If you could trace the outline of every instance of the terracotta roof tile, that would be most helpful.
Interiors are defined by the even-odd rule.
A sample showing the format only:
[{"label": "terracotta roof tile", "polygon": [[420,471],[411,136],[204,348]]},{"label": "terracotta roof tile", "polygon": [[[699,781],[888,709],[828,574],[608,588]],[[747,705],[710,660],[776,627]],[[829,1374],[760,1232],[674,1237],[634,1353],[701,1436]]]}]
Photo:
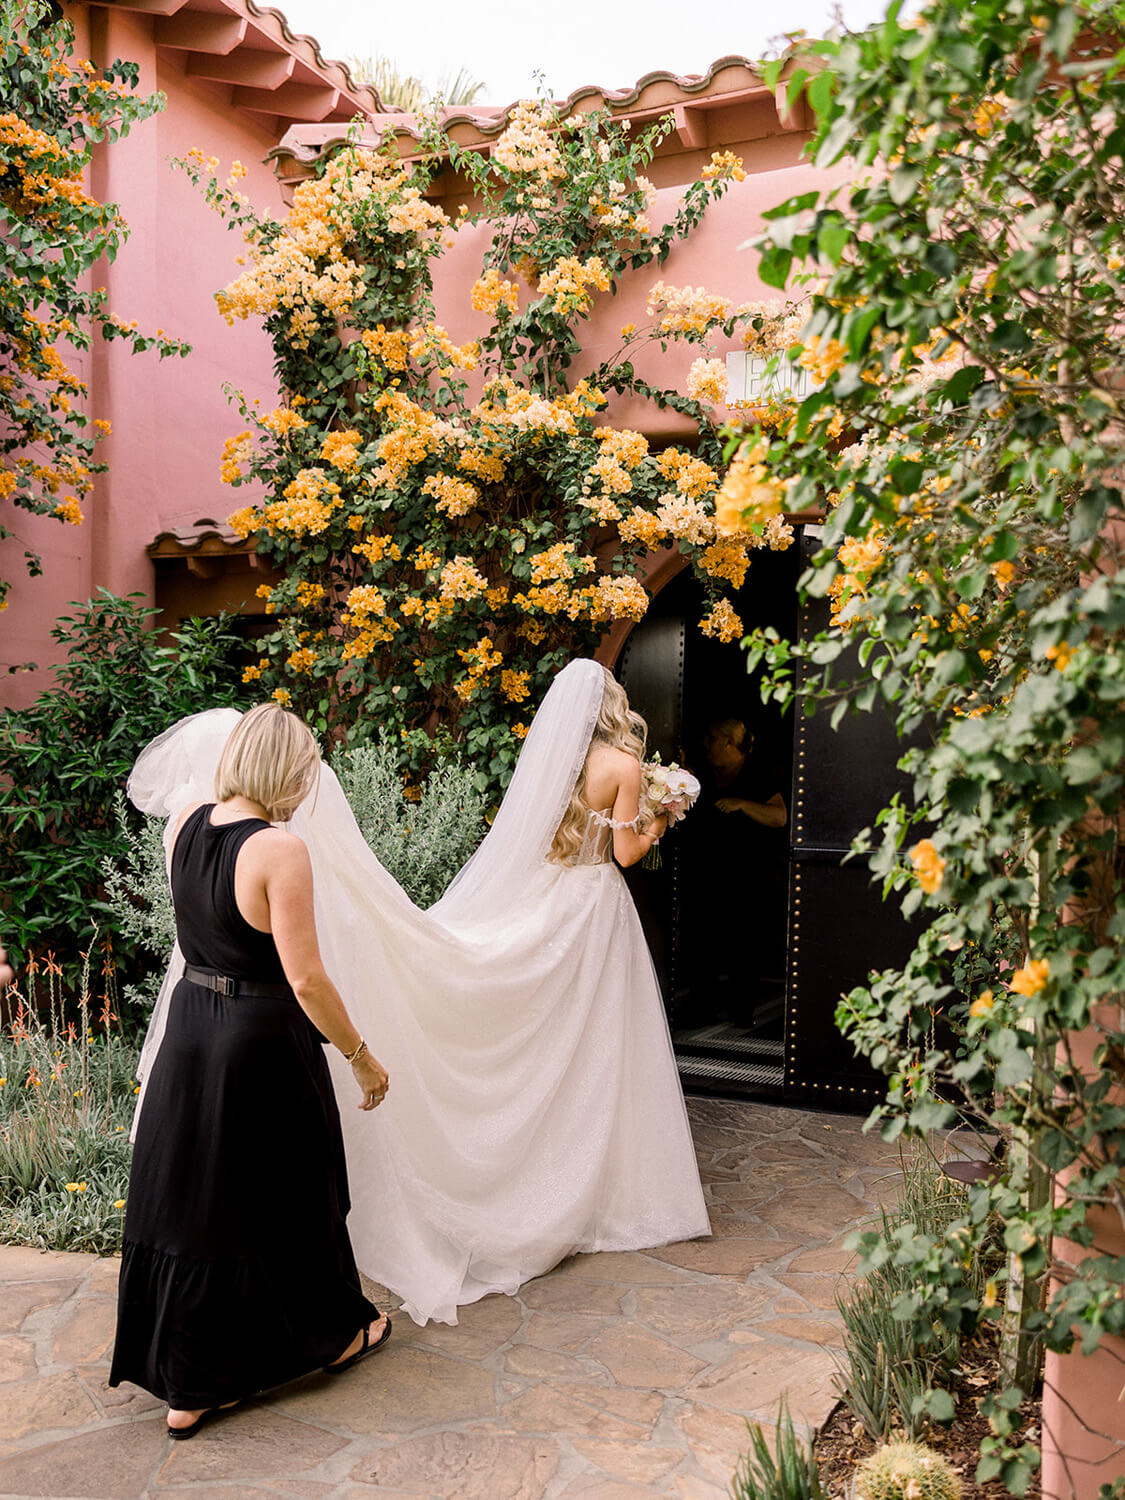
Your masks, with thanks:
[{"label": "terracotta roof tile", "polygon": [[[615,115],[662,115],[678,105],[716,107],[724,102],[769,93],[756,64],[743,55],[734,54],[715,60],[704,74],[679,74],[669,70],[654,70],[642,76],[632,86],[614,89],[592,84],[581,85],[555,104],[561,116],[606,107]],[[452,107],[440,115],[442,125],[462,143],[487,145],[504,130],[518,101],[502,106]],[[310,165],[324,153],[346,143],[346,133],[329,125],[295,124],[265,159],[288,159],[298,165]],[[422,138],[413,114],[384,109],[373,115],[358,144],[373,145],[390,134],[417,142]]]}]

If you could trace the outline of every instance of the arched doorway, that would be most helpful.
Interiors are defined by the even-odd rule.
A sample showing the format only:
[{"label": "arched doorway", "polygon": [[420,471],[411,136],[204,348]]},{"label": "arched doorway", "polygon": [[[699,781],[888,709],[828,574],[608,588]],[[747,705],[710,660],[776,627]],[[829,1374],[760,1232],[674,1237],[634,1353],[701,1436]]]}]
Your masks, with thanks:
[{"label": "arched doorway", "polygon": [[[710,640],[698,630],[706,606],[702,587],[690,572],[679,572],[656,594],[648,614],[625,642],[615,667],[635,706],[649,721],[651,748],[696,770],[705,784],[700,805],[662,845],[662,868],[630,870],[627,876],[658,968],[682,1076],[692,1088],[760,1094],[865,1110],[879,1091],[878,1081],[835,1030],[834,1014],[841,995],[865,981],[868,971],[900,962],[910,948],[912,935],[893,904],[883,904],[862,860],[845,861],[852,839],[904,781],[894,765],[902,749],[888,720],[877,714],[849,715],[833,732],[827,711],[811,716],[761,703],[759,676],[748,674],[742,647]],[[788,639],[808,639],[825,625],[825,602],[798,603],[797,580],[820,543],[819,527],[799,528],[797,545],[782,553],[758,552],[734,603],[746,628],[769,626]],[[710,764],[707,732],[722,724],[745,726],[748,753],[733,792],[760,805],[780,795],[786,814],[783,828],[765,826],[738,810],[719,808],[723,791]],[[841,672],[860,671],[844,660]]]}]

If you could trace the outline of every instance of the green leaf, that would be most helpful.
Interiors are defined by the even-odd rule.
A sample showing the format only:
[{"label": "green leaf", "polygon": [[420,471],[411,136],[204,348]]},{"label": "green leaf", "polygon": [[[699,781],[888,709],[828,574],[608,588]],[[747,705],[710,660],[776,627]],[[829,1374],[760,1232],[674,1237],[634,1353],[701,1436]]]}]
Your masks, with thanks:
[{"label": "green leaf", "polygon": [[896,169],[890,176],[888,188],[891,199],[897,206],[903,206],[914,194],[924,174],[923,166],[915,164],[904,164]]}]

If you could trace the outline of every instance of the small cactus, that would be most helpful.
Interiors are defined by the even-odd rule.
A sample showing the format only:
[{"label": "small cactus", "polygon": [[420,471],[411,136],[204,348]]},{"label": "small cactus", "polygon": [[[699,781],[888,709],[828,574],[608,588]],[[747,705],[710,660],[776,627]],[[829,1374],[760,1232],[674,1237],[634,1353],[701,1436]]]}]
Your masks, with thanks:
[{"label": "small cactus", "polygon": [[946,1459],[923,1444],[904,1441],[887,1443],[878,1448],[859,1465],[854,1478],[853,1493],[854,1500],[962,1500],[961,1480]]}]

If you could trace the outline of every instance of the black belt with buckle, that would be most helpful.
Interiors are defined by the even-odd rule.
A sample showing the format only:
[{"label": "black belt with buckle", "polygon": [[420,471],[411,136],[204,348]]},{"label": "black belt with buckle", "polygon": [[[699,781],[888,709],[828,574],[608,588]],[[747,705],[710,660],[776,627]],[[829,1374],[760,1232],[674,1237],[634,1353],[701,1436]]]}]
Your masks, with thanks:
[{"label": "black belt with buckle", "polygon": [[252,997],[296,999],[290,985],[239,979],[213,971],[201,969],[189,964],[185,966],[184,977],[191,982],[205,987],[227,997],[247,996]]}]

